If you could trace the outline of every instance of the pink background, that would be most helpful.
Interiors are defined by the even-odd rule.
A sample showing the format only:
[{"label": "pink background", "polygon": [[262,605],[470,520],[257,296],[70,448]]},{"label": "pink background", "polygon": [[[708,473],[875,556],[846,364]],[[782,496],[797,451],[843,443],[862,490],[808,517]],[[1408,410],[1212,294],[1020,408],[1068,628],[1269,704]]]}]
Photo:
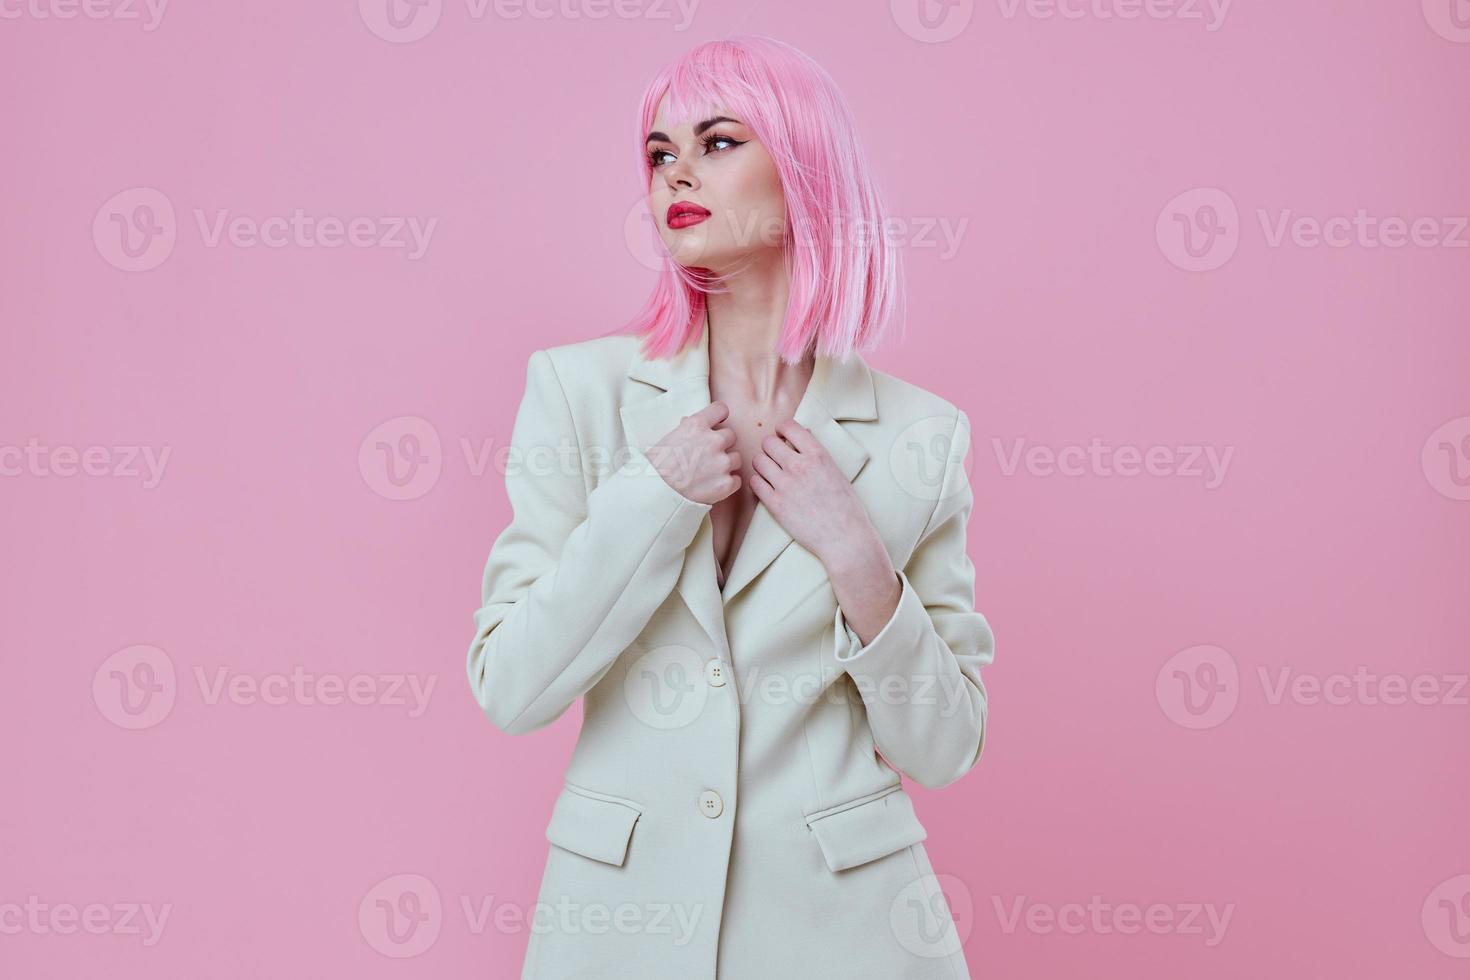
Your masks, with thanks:
[{"label": "pink background", "polygon": [[[445,0],[394,35],[382,1],[169,5],[155,25],[141,6],[69,18],[63,0],[4,7],[0,442],[4,682],[0,684],[0,973],[7,977],[516,976],[528,934],[523,917],[536,898],[549,814],[580,714],[519,740],[493,730],[470,697],[463,666],[487,548],[510,515],[491,453],[507,439],[531,350],[601,334],[630,315],[652,282],[625,230],[637,196],[628,128],[641,87],[657,66],[692,44],[742,30],[776,35],[817,57],[846,91],[895,214],[908,220],[909,328],[869,361],[957,401],[973,420],[971,544],[979,601],[998,637],[988,752],[971,776],[938,793],[910,784],[977,977],[1470,976],[1467,775],[1470,504],[1470,231],[1470,25],[1466,0],[1233,3],[1222,19],[1200,0],[1071,0],[1066,4],[960,3],[940,27],[920,28],[910,4],[742,3],[633,4],[622,17],[569,0],[541,19]],[[258,220],[299,210],[314,219],[363,217],[369,244],[401,217],[435,223],[426,250],[208,236],[219,213]],[[394,701],[394,675],[430,684],[426,705],[213,696],[217,676],[255,685],[297,670]],[[1357,228],[1331,246],[1275,227],[1364,213],[1369,221],[1432,219],[1401,248]],[[409,886],[429,917],[402,949],[373,931],[376,898]],[[1062,473],[1022,450],[1076,455],[1093,444],[1155,452],[1154,474],[1119,475],[1109,455]],[[1129,933],[1125,903],[1161,906],[1174,925]],[[1325,680],[1346,704],[1275,687],[1281,677]],[[161,231],[130,257],[117,217]],[[160,935],[129,904],[170,910]],[[157,481],[132,455],[170,453]],[[1190,459],[1231,454],[1217,481]],[[1424,696],[1394,705],[1393,674]],[[1218,936],[1192,904],[1231,916]],[[154,687],[119,701],[119,676]]]}]

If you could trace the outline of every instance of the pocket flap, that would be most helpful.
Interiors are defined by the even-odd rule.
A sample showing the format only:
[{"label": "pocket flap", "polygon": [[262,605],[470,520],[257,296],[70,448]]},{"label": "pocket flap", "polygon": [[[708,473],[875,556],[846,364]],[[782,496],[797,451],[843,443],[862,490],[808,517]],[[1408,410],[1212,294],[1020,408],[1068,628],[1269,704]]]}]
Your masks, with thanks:
[{"label": "pocket flap", "polygon": [[641,814],[641,809],[631,801],[598,793],[568,784],[564,786],[554,805],[552,816],[546,830],[546,837],[551,843],[590,858],[620,867],[624,862],[633,827]]},{"label": "pocket flap", "polygon": [[900,785],[806,815],[806,823],[815,836],[828,866],[834,872],[864,864],[926,839],[927,831],[916,816],[911,799]]}]

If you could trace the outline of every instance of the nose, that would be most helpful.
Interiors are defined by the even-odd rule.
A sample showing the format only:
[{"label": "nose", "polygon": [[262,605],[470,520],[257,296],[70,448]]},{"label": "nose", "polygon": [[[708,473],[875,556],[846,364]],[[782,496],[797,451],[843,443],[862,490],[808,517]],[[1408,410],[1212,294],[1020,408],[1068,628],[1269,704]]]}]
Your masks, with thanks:
[{"label": "nose", "polygon": [[667,166],[664,170],[664,174],[667,185],[673,190],[686,189],[698,189],[699,183],[691,168],[681,156]]}]

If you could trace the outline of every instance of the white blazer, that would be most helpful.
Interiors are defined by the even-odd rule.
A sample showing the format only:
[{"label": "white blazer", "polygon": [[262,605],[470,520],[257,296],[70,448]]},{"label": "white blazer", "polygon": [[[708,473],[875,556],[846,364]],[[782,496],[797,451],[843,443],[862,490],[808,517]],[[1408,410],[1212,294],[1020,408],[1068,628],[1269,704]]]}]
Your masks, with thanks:
[{"label": "white blazer", "polygon": [[988,702],[979,671],[993,660],[993,632],[974,606],[974,569],[965,547],[972,494],[963,461],[970,437],[966,413],[935,394],[869,367],[859,354],[841,362],[821,355],[794,417],[821,441],[864,504],[902,580],[901,598],[891,620],[865,649],[844,621],[823,565],[758,504],[722,591],[718,583],[708,505],[685,498],[658,475],[646,453],[683,418],[710,403],[708,333],[671,360],[645,360],[636,337],[618,334],[532,352],[506,464],[506,491],[515,516],[490,549],[467,667],[472,692],[494,726],[514,736],[543,728],[583,697],[584,722],[545,832],[550,845],[522,974],[523,980],[792,980],[957,980],[970,976],[948,904],[921,842],[927,838],[899,773],[933,789],[955,781],[977,764],[984,743]]}]

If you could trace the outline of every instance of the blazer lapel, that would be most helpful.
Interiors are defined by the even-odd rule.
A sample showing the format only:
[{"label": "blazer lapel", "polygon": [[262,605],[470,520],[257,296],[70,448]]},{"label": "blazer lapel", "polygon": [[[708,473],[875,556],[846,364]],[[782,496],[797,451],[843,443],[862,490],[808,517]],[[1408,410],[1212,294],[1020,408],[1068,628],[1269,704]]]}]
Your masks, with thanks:
[{"label": "blazer lapel", "polygon": [[[792,544],[792,537],[759,500],[722,591],[718,583],[711,518],[707,514],[688,550],[676,589],[718,649],[729,650],[723,608]],[[845,362],[818,353],[807,389],[792,417],[816,436],[850,483],[869,458],[869,453],[838,420],[869,421],[878,418],[870,369],[856,352]],[[685,417],[711,404],[707,326],[697,340],[670,359],[647,359],[639,347],[630,362],[627,377],[659,388],[661,393],[621,407],[620,414],[628,444],[644,454]],[[792,592],[806,591],[810,583],[791,582]]]}]

